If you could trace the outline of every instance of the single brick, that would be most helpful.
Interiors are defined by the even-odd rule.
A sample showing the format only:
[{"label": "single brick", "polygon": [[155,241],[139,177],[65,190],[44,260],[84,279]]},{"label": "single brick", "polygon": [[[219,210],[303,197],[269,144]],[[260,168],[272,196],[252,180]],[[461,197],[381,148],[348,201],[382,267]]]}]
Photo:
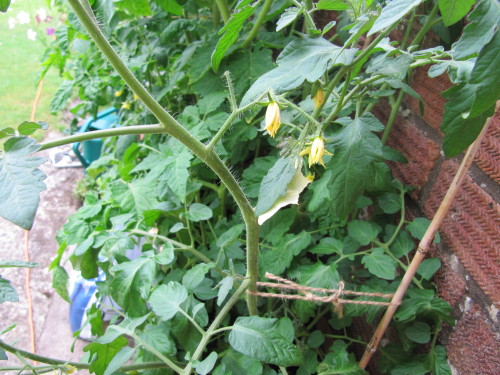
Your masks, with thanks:
[{"label": "single brick", "polygon": [[[446,73],[434,78],[427,77],[430,66],[418,67],[410,82],[411,87],[422,96],[424,103],[424,112],[423,119],[430,125],[437,130],[439,130],[444,112],[446,101],[441,95],[441,93],[450,88],[452,85]],[[405,99],[407,104],[414,112],[420,115],[419,100],[407,95]]]},{"label": "single brick", "polygon": [[[466,176],[453,204],[439,231],[448,245],[471,275],[496,306],[500,307],[500,234],[498,230],[500,226],[500,205],[496,202],[476,184],[470,177]],[[443,163],[442,167],[427,201],[424,203],[423,210],[428,217],[432,218],[447,190],[458,168],[458,164],[450,160]]]},{"label": "single brick", "polygon": [[500,184],[500,112],[497,112],[494,117],[491,125],[482,142],[475,159],[476,164],[495,181]]},{"label": "single brick", "polygon": [[448,339],[447,352],[449,360],[452,365],[457,371],[459,375],[498,375],[500,367],[500,339],[495,336],[494,329],[478,305],[473,304],[457,323],[455,328]]},{"label": "single brick", "polygon": [[441,261],[442,266],[434,276],[434,280],[437,286],[437,290],[439,294],[439,297],[445,300],[453,307],[459,302],[460,302],[466,291],[466,287],[467,285],[462,276],[455,271],[450,263],[450,260],[439,251],[431,251],[431,257],[438,257]]},{"label": "single brick", "polygon": [[[424,133],[418,129],[409,121],[398,115],[388,140],[388,145],[402,153],[408,160],[408,164],[388,162],[388,163],[394,175],[404,183],[408,185],[412,185],[418,188],[411,193],[412,198],[417,199],[421,188],[426,184],[430,172],[434,166],[435,161],[439,156],[439,146],[430,139],[426,137]],[[387,103],[383,103],[374,108],[373,113],[382,123],[386,124],[390,113],[390,107]]]}]

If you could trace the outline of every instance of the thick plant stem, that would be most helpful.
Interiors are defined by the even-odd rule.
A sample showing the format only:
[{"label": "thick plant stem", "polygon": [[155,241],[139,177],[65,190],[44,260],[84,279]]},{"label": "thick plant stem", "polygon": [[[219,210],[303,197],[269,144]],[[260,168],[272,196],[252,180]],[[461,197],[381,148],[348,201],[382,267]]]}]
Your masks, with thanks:
[{"label": "thick plant stem", "polygon": [[183,372],[184,375],[189,375],[192,370],[192,362],[199,360],[210,340],[213,335],[217,333],[217,329],[219,325],[239,299],[243,293],[247,290],[250,284],[250,280],[246,279],[248,280],[244,280],[240,286],[223,307],[205,333],[202,338],[188,365],[185,368]]},{"label": "thick plant stem", "polygon": [[100,130],[89,132],[76,134],[56,140],[48,142],[42,144],[39,150],[40,151],[76,142],[82,142],[93,139],[116,136],[127,135],[150,134],[156,134],[165,132],[165,128],[160,125],[139,125],[135,126],[123,127]]},{"label": "thick plant stem", "polygon": [[[489,118],[480,134],[476,140],[469,148],[447,192],[422,239],[419,244],[418,249],[391,301],[391,304],[386,311],[370,341],[366,348],[362,358],[359,364],[360,368],[365,369],[374,353],[376,352],[380,342],[391,320],[402,300],[411,281],[425,257],[434,238],[438,230],[446,216],[457,194],[463,180],[472,163],[483,138],[493,118]],[[500,100],[497,104],[498,109]]]},{"label": "thick plant stem", "polygon": [[228,6],[225,0],[216,0],[216,3],[220,13],[225,24],[226,23],[227,23],[230,17],[230,13],[228,7]]},{"label": "thick plant stem", "polygon": [[265,0],[265,2],[258,17],[255,22],[250,32],[247,37],[243,43],[242,48],[244,48],[248,46],[256,36],[261,26],[264,21],[271,6],[273,2],[273,0]]},{"label": "thick plant stem", "polygon": [[[247,275],[251,281],[250,289],[255,290],[255,286],[258,276],[258,251],[259,227],[252,206],[238,183],[227,167],[215,152],[196,139],[193,135],[174,119],[152,96],[137,79],[120,58],[101,31],[98,25],[94,23],[79,0],[68,0],[79,19],[103,54],[130,88],[153,114],[164,125],[164,132],[174,137],[190,149],[193,153],[210,167],[218,176],[235,200],[242,213],[247,228]],[[251,315],[257,313],[255,295],[250,297],[248,306]]]},{"label": "thick plant stem", "polygon": [[381,142],[385,145],[387,141],[395,121],[398,112],[404,97],[405,92],[401,89],[399,92],[396,100],[392,106],[390,115],[384,130],[381,140]]},{"label": "thick plant stem", "polygon": [[[88,363],[67,361],[43,356],[33,353],[11,346],[0,340],[0,348],[4,349],[7,352],[20,355],[25,358],[49,365],[58,366],[71,366],[80,369],[88,369],[91,365]],[[140,363],[122,366],[119,370],[124,371],[131,371],[144,369],[165,368],[167,367],[165,363],[161,362],[143,362],[145,363]],[[0,367],[0,371],[9,370],[11,369],[9,368]],[[22,370],[24,366],[20,368],[14,367],[11,370]],[[48,366],[39,366],[43,368]],[[35,370],[38,366],[34,366]]]}]

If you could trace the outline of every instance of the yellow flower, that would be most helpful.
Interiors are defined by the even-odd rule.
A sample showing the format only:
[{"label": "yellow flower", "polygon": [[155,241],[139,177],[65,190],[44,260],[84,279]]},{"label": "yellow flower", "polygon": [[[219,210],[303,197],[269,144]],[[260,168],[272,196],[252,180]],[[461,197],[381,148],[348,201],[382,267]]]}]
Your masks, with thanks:
[{"label": "yellow flower", "polygon": [[73,366],[69,365],[66,365],[66,369],[65,369],[68,374],[70,374],[74,373],[77,368]]},{"label": "yellow flower", "polygon": [[131,108],[131,103],[127,102],[122,102],[121,107],[122,109],[126,109],[127,110]]},{"label": "yellow flower", "polygon": [[309,155],[309,168],[314,164],[320,164],[323,166],[325,166],[322,158],[324,154],[329,155],[334,155],[324,149],[324,141],[322,137],[316,137],[313,141],[311,146],[306,148],[300,152],[299,156]]},{"label": "yellow flower", "polygon": [[320,88],[319,88],[316,93],[316,94],[313,99],[313,100],[315,107],[316,108],[320,107],[324,102],[325,98],[324,97],[324,93],[322,89]]},{"label": "yellow flower", "polygon": [[123,93],[123,91],[119,90],[121,91],[116,91],[114,95],[116,96],[114,97],[120,97]]},{"label": "yellow flower", "polygon": [[275,102],[271,102],[268,106],[266,111],[265,120],[265,128],[271,137],[274,137],[278,130],[280,126],[280,112],[279,105]]},{"label": "yellow flower", "polygon": [[134,101],[137,101],[139,98],[134,92],[133,97]]}]

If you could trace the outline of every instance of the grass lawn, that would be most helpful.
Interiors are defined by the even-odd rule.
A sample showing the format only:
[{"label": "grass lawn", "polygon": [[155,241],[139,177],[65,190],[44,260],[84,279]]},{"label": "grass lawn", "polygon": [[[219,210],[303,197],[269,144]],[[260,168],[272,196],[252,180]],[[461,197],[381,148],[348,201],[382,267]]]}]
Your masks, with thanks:
[{"label": "grass lawn", "polygon": [[[0,13],[0,56],[2,56],[0,67],[0,114],[1,118],[0,129],[11,126],[16,126],[24,121],[29,120],[36,93],[36,80],[41,69],[40,61],[45,49],[44,42],[48,43],[50,37],[46,35],[46,28],[56,28],[60,22],[56,12],[47,8],[47,2],[43,0],[15,0],[7,13]],[[50,70],[43,81],[43,89],[35,116],[35,121],[46,121],[52,129],[61,131],[65,129],[65,125],[61,123],[59,115],[52,115],[49,108],[51,98],[57,90],[62,80],[55,70]],[[35,16],[39,8],[43,8],[54,18],[50,21],[37,23]],[[20,24],[17,17],[21,10],[29,14],[29,23]],[[35,41],[28,39],[28,29],[36,32]],[[14,18],[16,22],[14,28],[9,28],[9,18]]]}]

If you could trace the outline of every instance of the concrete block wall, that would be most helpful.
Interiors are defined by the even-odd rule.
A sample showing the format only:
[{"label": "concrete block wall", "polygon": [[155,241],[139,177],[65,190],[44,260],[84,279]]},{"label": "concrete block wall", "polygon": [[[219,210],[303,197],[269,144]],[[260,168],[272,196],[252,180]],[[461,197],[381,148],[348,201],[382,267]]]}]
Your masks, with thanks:
[{"label": "concrete block wall", "polygon": [[[455,327],[445,327],[439,337],[442,344],[447,347],[449,361],[456,375],[496,375],[500,373],[500,226],[500,113],[496,113],[473,164],[440,230],[442,242],[432,248],[430,256],[439,257],[443,265],[434,278],[440,297],[450,303],[457,322]],[[445,100],[439,95],[451,85],[446,75],[429,79],[426,67],[417,69],[410,84],[425,100],[425,113],[421,117],[418,103],[414,98],[407,97],[394,125],[388,144],[402,153],[408,160],[408,164],[389,163],[393,173],[406,184],[416,186],[416,190],[411,193],[407,203],[410,216],[423,216],[432,219],[454,176],[462,159],[463,154],[451,159],[445,157],[441,150],[443,135],[439,128],[444,110]],[[385,124],[390,111],[388,104],[382,104],[373,112]]]}]

